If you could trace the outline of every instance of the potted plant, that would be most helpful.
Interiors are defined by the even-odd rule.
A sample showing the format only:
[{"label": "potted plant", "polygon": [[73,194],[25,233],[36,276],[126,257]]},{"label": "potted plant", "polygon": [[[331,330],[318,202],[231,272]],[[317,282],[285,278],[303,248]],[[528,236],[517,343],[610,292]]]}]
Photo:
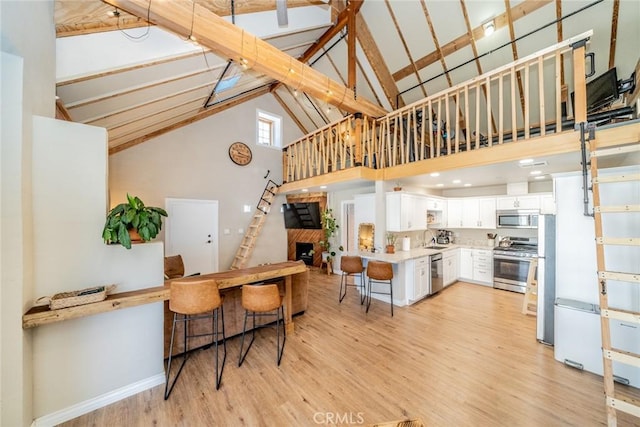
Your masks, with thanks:
[{"label": "potted plant", "polygon": [[[323,262],[327,262],[328,266],[331,262],[332,258],[336,256],[336,252],[332,250],[331,240],[335,235],[339,227],[336,219],[333,215],[332,209],[325,209],[321,214],[322,227],[324,235],[324,239],[319,241],[318,244],[323,248],[322,259]],[[343,247],[339,245],[338,250],[342,251]],[[316,252],[314,251],[310,251],[310,255]]]},{"label": "potted plant", "polygon": [[162,223],[162,216],[167,217],[166,210],[156,207],[148,207],[137,197],[133,197],[127,194],[128,203],[122,203],[111,209],[107,216],[102,234],[103,241],[108,244],[113,244],[118,243],[130,250],[132,241],[148,241],[156,237],[161,229]]},{"label": "potted plant", "polygon": [[386,239],[387,243],[386,248],[386,253],[390,253],[391,254],[395,253],[395,245],[397,238],[397,236],[391,232],[387,232],[386,235]]}]

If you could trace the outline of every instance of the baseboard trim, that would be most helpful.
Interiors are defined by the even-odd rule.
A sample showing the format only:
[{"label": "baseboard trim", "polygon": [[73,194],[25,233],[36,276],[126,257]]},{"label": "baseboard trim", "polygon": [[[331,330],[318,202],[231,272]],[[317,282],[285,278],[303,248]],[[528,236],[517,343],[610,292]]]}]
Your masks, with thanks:
[{"label": "baseboard trim", "polygon": [[87,400],[47,415],[38,418],[33,421],[32,427],[52,427],[113,403],[156,386],[165,383],[165,378],[164,373],[161,373],[104,394],[95,398]]}]

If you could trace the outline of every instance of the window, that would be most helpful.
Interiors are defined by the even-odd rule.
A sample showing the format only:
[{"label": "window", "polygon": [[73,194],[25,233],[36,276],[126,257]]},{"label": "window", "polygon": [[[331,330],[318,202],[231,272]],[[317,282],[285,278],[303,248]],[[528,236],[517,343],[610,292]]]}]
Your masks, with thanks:
[{"label": "window", "polygon": [[273,122],[269,120],[262,118],[258,118],[258,144],[266,145],[271,146],[273,143]]},{"label": "window", "polygon": [[257,109],[257,132],[256,136],[257,144],[264,146],[280,148],[282,145],[282,118],[278,116]]}]

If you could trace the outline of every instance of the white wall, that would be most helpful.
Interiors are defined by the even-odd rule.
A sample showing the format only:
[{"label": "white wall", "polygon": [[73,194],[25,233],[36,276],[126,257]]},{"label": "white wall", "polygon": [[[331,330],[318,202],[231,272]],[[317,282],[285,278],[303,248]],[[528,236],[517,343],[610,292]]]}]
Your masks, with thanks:
[{"label": "white wall", "polygon": [[[128,193],[139,196],[146,204],[163,207],[165,198],[181,198],[219,200],[219,270],[228,269],[244,234],[237,232],[241,227],[245,232],[267,181],[264,177],[270,169],[269,178],[280,184],[282,180],[282,150],[257,146],[255,142],[256,108],[260,109],[283,117],[283,139],[285,143],[301,137],[302,133],[272,96],[269,94],[176,130],[115,154],[109,157],[111,206],[122,202]],[[287,238],[280,206],[285,201],[282,195],[275,199],[273,208],[258,239],[254,253],[247,265],[287,260]],[[238,166],[231,161],[228,154],[229,144],[241,140],[249,145],[253,153],[252,162],[246,166]],[[250,213],[243,213],[243,205],[253,206]],[[226,228],[231,232],[228,236],[223,233]],[[164,239],[164,228],[159,238]]]},{"label": "white wall", "polygon": [[[55,112],[55,53],[54,0],[27,1],[0,1],[0,24],[2,59],[0,67],[2,90],[2,112],[0,116],[2,132],[1,207],[2,248],[0,252],[0,265],[2,272],[0,322],[2,326],[0,341],[0,423],[4,426],[28,426],[32,420],[32,390],[31,341],[21,328],[21,316],[32,301],[32,244],[33,240],[31,228],[31,114],[53,117]],[[14,55],[13,59],[3,53]]]},{"label": "white wall", "polygon": [[[119,245],[109,246],[103,243],[101,236],[107,210],[107,134],[106,129],[35,116],[33,120],[33,185],[34,269],[34,293],[37,297],[94,286],[116,284],[118,292],[163,285],[163,248],[161,243],[136,245],[129,251]],[[36,418],[58,414],[63,419],[80,415],[69,408],[138,382],[163,375],[163,304],[156,303],[38,327],[27,333],[33,333],[34,413]]]}]

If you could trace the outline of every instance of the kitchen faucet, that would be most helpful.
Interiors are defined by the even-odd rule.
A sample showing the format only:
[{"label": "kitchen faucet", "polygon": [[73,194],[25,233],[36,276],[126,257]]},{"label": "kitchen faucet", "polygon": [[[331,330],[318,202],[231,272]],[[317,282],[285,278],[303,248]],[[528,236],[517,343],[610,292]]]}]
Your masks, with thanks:
[{"label": "kitchen faucet", "polygon": [[423,232],[423,247],[426,247],[430,245],[428,243],[427,245],[426,234],[428,232],[430,233],[432,237],[430,243],[432,245],[434,245],[436,242],[436,238],[434,233],[429,229],[425,229]]}]

